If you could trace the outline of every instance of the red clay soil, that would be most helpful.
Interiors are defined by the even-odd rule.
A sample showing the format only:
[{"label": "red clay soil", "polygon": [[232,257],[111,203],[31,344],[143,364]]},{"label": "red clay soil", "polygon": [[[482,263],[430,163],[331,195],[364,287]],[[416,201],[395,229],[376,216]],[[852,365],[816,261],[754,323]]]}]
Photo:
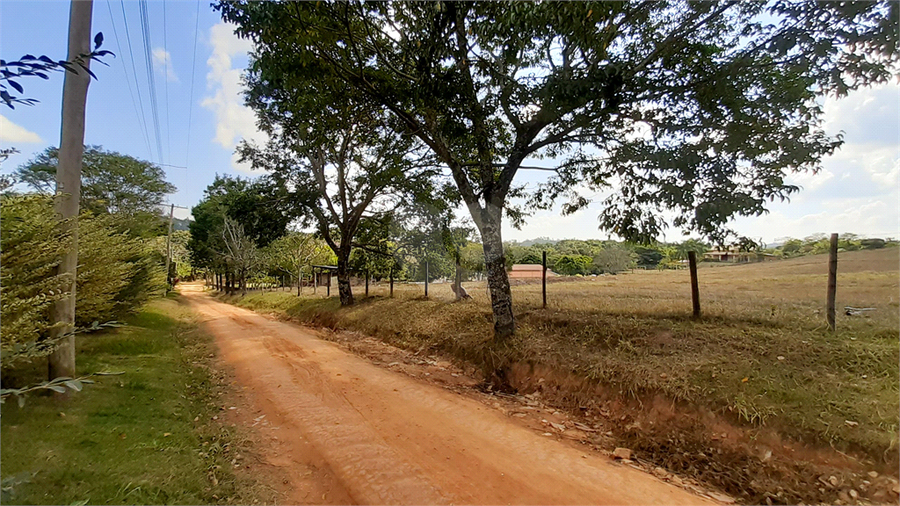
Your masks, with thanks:
[{"label": "red clay soil", "polygon": [[[329,503],[400,504],[714,504],[709,500],[664,482],[645,472],[613,462],[609,457],[584,451],[533,431],[477,400],[386,368],[379,367],[315,336],[315,332],[297,325],[271,320],[259,314],[219,302],[200,291],[200,287],[184,286],[183,293],[215,338],[224,361],[233,368],[237,384],[257,412],[264,414],[279,442],[279,464],[285,472],[286,503],[308,503],[311,499]],[[314,462],[328,482],[329,497],[309,497],[308,463]]]}]

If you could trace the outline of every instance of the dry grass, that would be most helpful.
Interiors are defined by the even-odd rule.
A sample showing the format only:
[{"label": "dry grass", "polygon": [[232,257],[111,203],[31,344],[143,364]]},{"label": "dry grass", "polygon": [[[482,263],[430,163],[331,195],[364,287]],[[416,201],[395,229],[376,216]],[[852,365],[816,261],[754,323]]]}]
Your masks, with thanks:
[{"label": "dry grass", "polygon": [[[767,426],[797,440],[865,453],[879,461],[896,462],[898,441],[898,387],[900,279],[898,249],[841,253],[838,271],[837,306],[876,307],[865,316],[845,316],[839,311],[836,334],[826,330],[824,311],[827,255],[768,263],[736,266],[702,266],[700,274],[703,319],[692,321],[688,271],[645,271],[550,284],[548,309],[542,310],[540,284],[514,285],[513,294],[519,331],[509,350],[511,359],[564,371],[633,396],[661,393],[667,397],[710,408],[726,417],[753,426]],[[473,300],[455,303],[448,284],[432,284],[429,299],[424,299],[422,285],[397,285],[393,299],[387,297],[387,285],[373,286],[367,299],[361,297],[363,287],[354,287],[361,303],[349,308],[340,308],[336,299],[306,294],[300,298],[285,292],[255,293],[233,302],[252,309],[278,312],[310,323],[365,332],[405,348],[442,350],[478,366],[491,333],[491,315],[485,283],[465,283]]]}]

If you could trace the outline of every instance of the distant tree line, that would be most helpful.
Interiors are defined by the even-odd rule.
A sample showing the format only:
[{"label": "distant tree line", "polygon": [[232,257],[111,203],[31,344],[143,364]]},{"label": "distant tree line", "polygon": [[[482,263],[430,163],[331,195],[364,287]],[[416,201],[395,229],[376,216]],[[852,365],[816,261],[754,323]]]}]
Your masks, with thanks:
[{"label": "distant tree line", "polygon": [[[824,234],[814,234],[802,239],[788,238],[782,239],[782,243],[775,247],[764,249],[765,252],[785,258],[792,258],[802,256],[828,253],[830,248],[830,238]],[[839,234],[838,245],[839,251],[850,251],[879,249],[887,247],[897,247],[900,243],[896,238],[865,238],[853,233]]]}]

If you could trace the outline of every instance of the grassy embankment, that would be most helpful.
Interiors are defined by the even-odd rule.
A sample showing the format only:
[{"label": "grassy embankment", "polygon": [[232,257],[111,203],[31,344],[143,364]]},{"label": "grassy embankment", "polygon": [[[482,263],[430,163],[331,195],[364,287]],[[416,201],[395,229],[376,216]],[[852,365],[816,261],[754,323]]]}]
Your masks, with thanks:
[{"label": "grassy embankment", "polygon": [[[865,453],[877,464],[896,464],[898,443],[898,328],[898,285],[898,249],[841,253],[838,267],[838,333],[827,331],[824,313],[827,255],[759,264],[702,268],[700,274],[703,319],[692,321],[688,271],[646,271],[548,285],[549,309],[540,309],[540,284],[513,286],[518,329],[513,360],[571,374],[628,396],[655,394],[711,409],[746,426],[771,428],[798,441]],[[302,322],[363,332],[404,348],[440,350],[477,366],[484,341],[491,335],[491,312],[484,283],[465,284],[474,300],[456,303],[447,285],[432,285],[430,300],[423,299],[421,285],[397,286],[394,299],[388,298],[386,285],[375,286],[369,299],[362,299],[362,287],[355,288],[360,304],[341,309],[336,298],[302,296],[285,292],[255,293],[225,300],[251,309],[277,313]],[[877,308],[863,316],[843,316],[842,306]]]},{"label": "grassy embankment", "polygon": [[[201,333],[191,319],[190,311],[173,297],[152,302],[121,329],[78,337],[77,354],[79,374],[103,371],[125,371],[122,376],[96,377],[97,381],[62,404],[47,396],[31,396],[21,410],[14,401],[3,406],[0,439],[2,446],[3,503],[23,504],[201,504],[223,502],[247,503],[267,499],[256,484],[235,477],[230,460],[241,442],[234,431],[212,418],[219,413],[220,377],[207,367],[213,355],[211,338]],[[19,373],[18,382],[38,380],[45,367],[36,366],[33,370]]]}]

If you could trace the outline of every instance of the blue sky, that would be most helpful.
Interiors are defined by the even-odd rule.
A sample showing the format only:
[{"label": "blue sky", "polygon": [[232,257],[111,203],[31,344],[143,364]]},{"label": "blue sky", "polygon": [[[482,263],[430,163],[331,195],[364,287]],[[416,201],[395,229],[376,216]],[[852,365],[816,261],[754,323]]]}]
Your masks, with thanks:
[{"label": "blue sky", "polygon": [[[138,1],[95,0],[92,32],[104,32],[104,46],[118,55],[105,58],[110,67],[94,64],[92,68],[99,78],[91,83],[88,95],[85,142],[155,162],[187,168],[164,167],[168,179],[179,189],[169,200],[179,206],[194,206],[216,173],[247,175],[251,172],[237,164],[233,151],[240,139],[264,140],[255,127],[253,113],[242,104],[240,76],[247,63],[248,42],[237,39],[205,0],[199,4],[188,0],[149,1],[149,16],[152,76],[156,87],[162,158],[158,153],[150,103],[146,61]],[[759,218],[738,218],[733,225],[740,233],[770,242],[785,236],[802,237],[815,233],[850,232],[871,236],[900,236],[900,85],[895,83],[858,91],[843,100],[825,100],[826,130],[831,133],[845,132],[845,145],[837,154],[823,161],[823,170],[817,175],[804,174],[791,179],[805,188],[788,203],[771,204],[771,213]],[[65,57],[69,2],[57,0],[31,1],[3,0],[0,4],[0,57],[10,60],[28,53],[60,59]],[[58,145],[63,75],[57,74],[47,81],[36,78],[22,82],[27,96],[41,101],[36,106],[0,109],[0,147],[16,147],[22,152],[3,163],[0,172],[7,173],[49,145]],[[606,238],[596,227],[597,205],[572,216],[562,217],[557,210],[538,213],[520,231],[505,227],[504,238],[520,240],[542,236],[554,238]],[[527,171],[519,176],[519,182],[531,182],[541,174]],[[142,108],[149,134],[149,146],[136,107]],[[670,230],[667,240],[681,240],[680,231]],[[123,10],[127,18],[132,52],[128,46]]]}]

